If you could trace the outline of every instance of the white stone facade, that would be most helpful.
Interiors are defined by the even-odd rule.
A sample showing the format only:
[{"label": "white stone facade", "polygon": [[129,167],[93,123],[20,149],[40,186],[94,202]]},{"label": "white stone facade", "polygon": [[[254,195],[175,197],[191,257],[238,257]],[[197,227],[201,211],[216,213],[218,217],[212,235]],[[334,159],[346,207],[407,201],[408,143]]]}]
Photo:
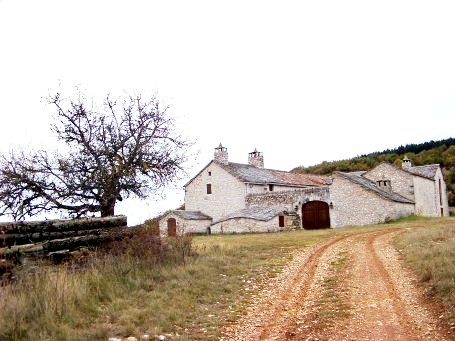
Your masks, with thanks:
[{"label": "white stone facade", "polygon": [[[214,159],[185,185],[185,208],[189,214],[185,218],[182,214],[173,216],[172,212],[161,220],[160,227],[162,234],[166,234],[167,224],[166,219],[174,218],[179,232],[202,233],[206,232],[221,233],[270,232],[304,226],[308,228],[312,215],[315,210],[315,226],[324,226],[328,222],[330,227],[336,227],[382,223],[413,214],[428,216],[449,216],[449,211],[445,183],[439,165],[412,167],[408,159],[405,170],[387,163],[382,163],[370,171],[349,173],[335,172],[331,178],[272,170],[264,168],[262,153],[255,151],[248,154],[248,165],[229,162],[227,149],[221,145],[215,149]],[[317,214],[322,214],[324,223],[317,225]],[[263,212],[267,217],[261,216]]]},{"label": "white stone facade", "polygon": [[[245,208],[246,185],[230,174],[216,163],[212,161],[209,165],[204,168],[185,188],[185,209],[189,211],[200,211],[209,216],[215,221],[234,211]],[[211,186],[211,194],[207,194],[207,185]]]},{"label": "white stone facade", "polygon": [[333,182],[330,188],[330,197],[333,203],[333,207],[330,212],[331,227],[356,226],[361,225],[378,224],[397,219],[414,214],[414,204],[408,203],[403,203],[387,200],[364,188],[334,173]]},{"label": "white stone facade", "polygon": [[414,200],[414,183],[412,175],[396,167],[389,163],[383,162],[371,170],[365,173],[363,176],[375,182],[379,182],[385,180],[390,180],[391,186],[392,191],[401,195],[411,200]]},{"label": "white stone facade", "polygon": [[366,178],[379,183],[383,180],[390,180],[391,186],[391,190],[415,202],[415,215],[434,217],[443,216],[449,216],[449,210],[445,183],[441,169],[435,166],[434,176],[426,177],[414,174],[410,172],[413,168],[408,159],[406,166],[401,169],[393,165],[386,163],[382,163],[373,169],[364,174]]}]

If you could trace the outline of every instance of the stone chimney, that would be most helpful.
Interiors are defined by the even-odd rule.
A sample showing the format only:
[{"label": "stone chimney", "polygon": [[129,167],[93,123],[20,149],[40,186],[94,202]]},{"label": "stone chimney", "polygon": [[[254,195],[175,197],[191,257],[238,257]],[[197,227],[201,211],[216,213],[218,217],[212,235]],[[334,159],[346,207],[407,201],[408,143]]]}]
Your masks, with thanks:
[{"label": "stone chimney", "polygon": [[264,164],[263,153],[261,152],[259,152],[255,149],[253,152],[249,153],[248,162],[248,164],[259,168],[264,168]]},{"label": "stone chimney", "polygon": [[215,148],[214,157],[214,161],[223,164],[228,164],[228,155],[227,148],[222,146],[221,142],[217,148]]},{"label": "stone chimney", "polygon": [[405,156],[403,160],[402,161],[402,169],[406,170],[410,168],[411,166],[412,168],[412,164],[410,159]]}]

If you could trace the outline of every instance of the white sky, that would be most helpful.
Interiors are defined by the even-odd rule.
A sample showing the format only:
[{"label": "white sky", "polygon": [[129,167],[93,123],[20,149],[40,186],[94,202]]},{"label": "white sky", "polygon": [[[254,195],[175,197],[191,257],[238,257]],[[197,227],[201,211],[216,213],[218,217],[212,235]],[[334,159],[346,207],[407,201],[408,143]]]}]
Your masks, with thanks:
[{"label": "white sky", "polygon": [[[135,91],[147,96],[157,93],[159,99],[170,106],[181,130],[191,139],[198,140],[195,149],[200,151],[198,158],[190,163],[189,178],[213,158],[213,148],[221,142],[228,148],[230,161],[246,162],[248,153],[256,148],[264,153],[266,167],[287,170],[300,165],[308,166],[324,161],[336,160],[406,144],[453,137],[455,122],[455,1],[193,1],[94,1],[0,0],[0,151],[4,152],[16,147],[33,148],[56,146],[48,128],[54,111],[40,100],[61,83],[69,96],[79,84],[91,95],[100,98],[109,92]],[[131,225],[183,203],[183,190],[167,191],[167,200],[129,201],[118,206],[116,213],[127,214]]]}]

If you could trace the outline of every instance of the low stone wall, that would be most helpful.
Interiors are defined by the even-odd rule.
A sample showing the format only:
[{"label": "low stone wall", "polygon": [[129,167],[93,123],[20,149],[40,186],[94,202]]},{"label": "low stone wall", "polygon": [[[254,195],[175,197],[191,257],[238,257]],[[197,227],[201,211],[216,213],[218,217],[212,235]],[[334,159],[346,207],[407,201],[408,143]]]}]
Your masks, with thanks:
[{"label": "low stone wall", "polygon": [[[286,216],[285,219],[285,227],[279,227],[279,220],[278,216],[277,216],[268,221],[260,221],[252,219],[244,218],[235,218],[231,219],[221,222],[213,224],[210,228],[212,234],[220,234],[239,233],[262,232],[276,232],[282,230],[288,229],[290,227],[286,227]],[[287,223],[289,224],[289,220]]]},{"label": "low stone wall", "polygon": [[[213,223],[210,228],[212,234],[234,233],[267,232],[273,232],[296,229],[300,227],[299,221],[300,217],[293,212],[284,212],[267,221],[258,220],[250,218],[235,218]],[[284,217],[284,226],[280,228],[279,224],[280,216]]]}]

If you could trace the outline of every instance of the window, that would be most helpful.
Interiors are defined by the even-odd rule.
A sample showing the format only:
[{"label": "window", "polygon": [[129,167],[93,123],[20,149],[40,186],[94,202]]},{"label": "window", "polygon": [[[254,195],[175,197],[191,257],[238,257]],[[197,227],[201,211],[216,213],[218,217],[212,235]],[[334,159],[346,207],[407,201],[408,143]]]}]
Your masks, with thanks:
[{"label": "window", "polygon": [[207,184],[207,194],[212,194],[212,189],[211,184]]},{"label": "window", "polygon": [[274,185],[273,184],[269,184],[268,187],[269,187],[269,191],[273,191],[274,187]]},{"label": "window", "polygon": [[284,227],[285,225],[285,217],[282,215],[280,215],[279,218],[279,227]]},{"label": "window", "polygon": [[208,176],[211,176],[212,172],[210,171],[208,171]]}]

